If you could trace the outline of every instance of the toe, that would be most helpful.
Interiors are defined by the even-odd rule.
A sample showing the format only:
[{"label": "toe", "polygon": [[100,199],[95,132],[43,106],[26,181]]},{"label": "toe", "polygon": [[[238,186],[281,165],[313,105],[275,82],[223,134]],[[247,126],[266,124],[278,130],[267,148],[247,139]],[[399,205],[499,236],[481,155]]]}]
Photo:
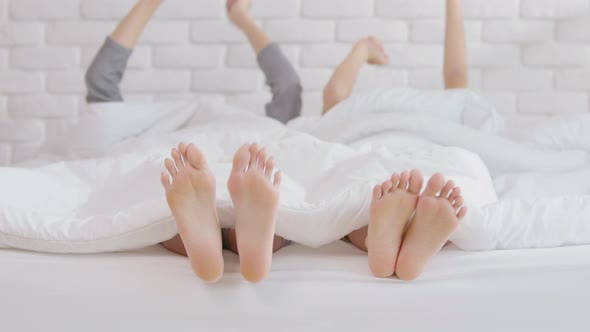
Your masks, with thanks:
[{"label": "toe", "polygon": [[389,181],[385,181],[382,185],[382,188],[383,194],[387,193],[393,188],[393,184],[392,181],[388,180]]},{"label": "toe", "polygon": [[167,169],[171,176],[175,176],[177,174],[177,170],[175,165],[173,161],[170,159],[166,159],[165,162],[166,169]]},{"label": "toe", "polygon": [[467,207],[463,207],[458,211],[457,216],[459,220],[463,219],[466,215],[468,211]]},{"label": "toe", "polygon": [[398,186],[399,190],[400,189],[406,190],[408,187],[410,176],[410,172],[406,171],[404,171],[401,173],[400,180]]},{"label": "toe", "polygon": [[373,190],[373,195],[372,193],[373,200],[377,200],[381,198],[383,194],[382,187],[381,185],[376,185]]},{"label": "toe", "polygon": [[189,162],[191,166],[197,169],[202,169],[207,168],[207,161],[204,155],[194,144],[190,144],[187,148],[186,154],[188,162]]},{"label": "toe", "polygon": [[274,170],[275,165],[275,161],[273,157],[271,157],[266,161],[265,172],[266,176],[270,179]]},{"label": "toe", "polygon": [[252,144],[249,149],[250,154],[249,169],[252,169],[256,167],[257,161],[257,157],[260,150],[259,146],[256,144]]},{"label": "toe", "polygon": [[274,182],[273,184],[275,188],[280,188],[282,181],[282,173],[281,171],[277,171],[275,174],[274,178]]},{"label": "toe", "polygon": [[256,167],[261,169],[264,170],[266,162],[268,158],[268,154],[267,153],[266,148],[262,148],[259,152],[257,156],[257,158]]},{"label": "toe", "polygon": [[410,174],[409,185],[409,191],[414,194],[419,194],[422,189],[424,182],[424,178],[420,170],[412,170]]},{"label": "toe", "polygon": [[246,145],[244,145],[237,151],[234,157],[233,165],[233,169],[232,172],[237,173],[244,173],[247,169],[248,166],[250,162],[250,152],[249,150],[250,146]]},{"label": "toe", "polygon": [[171,187],[170,178],[168,174],[164,172],[162,172],[161,177],[161,181],[162,185],[167,192],[170,188]]},{"label": "toe", "polygon": [[183,143],[180,143],[178,147],[178,149],[183,156],[186,156],[187,150],[187,146],[188,148],[187,144]]},{"label": "toe", "polygon": [[463,206],[464,205],[464,201],[463,197],[459,196],[461,197],[456,198],[452,203],[454,208],[457,209]]},{"label": "toe", "polygon": [[173,149],[172,152],[172,156],[176,165],[176,166],[179,170],[183,168],[184,168],[185,165],[179,150],[175,149]]},{"label": "toe", "polygon": [[452,190],[455,186],[455,185],[454,181],[450,180],[444,185],[444,186],[441,192],[440,193],[440,197],[444,198],[448,198]]},{"label": "toe", "polygon": [[395,187],[397,188],[399,184],[400,179],[400,175],[398,173],[394,173],[391,178],[391,180],[394,186]]},{"label": "toe", "polygon": [[439,173],[435,173],[430,179],[423,194],[425,196],[429,196],[433,197],[437,195],[442,189],[444,185],[444,180],[445,180],[443,175]]},{"label": "toe", "polygon": [[452,191],[449,197],[449,201],[450,199],[451,201],[457,199],[460,195],[461,197],[461,188],[459,187],[455,187]]}]

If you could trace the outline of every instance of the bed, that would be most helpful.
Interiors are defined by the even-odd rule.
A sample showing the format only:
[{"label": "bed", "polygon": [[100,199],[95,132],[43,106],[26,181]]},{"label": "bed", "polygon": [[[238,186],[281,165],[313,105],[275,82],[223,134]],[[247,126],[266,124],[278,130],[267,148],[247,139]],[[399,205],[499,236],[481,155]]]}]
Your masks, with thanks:
[{"label": "bed", "polygon": [[421,331],[588,331],[588,300],[590,296],[590,246],[583,246],[549,249],[480,252],[461,251],[450,245],[438,256],[420,280],[408,283],[393,279],[378,279],[371,277],[363,253],[346,243],[338,242],[315,250],[296,245],[284,249],[275,256],[272,272],[266,282],[255,285],[246,283],[239,275],[237,256],[226,252],[226,272],[220,283],[213,285],[202,284],[192,273],[186,259],[170,253],[160,246],[124,253],[85,255],[53,255],[11,250],[0,250],[0,299],[1,325],[3,331],[229,331],[240,330],[271,331],[353,330],[361,331],[380,330]]},{"label": "bed", "polygon": [[[0,331],[323,331],[327,330],[474,331],[588,331],[586,302],[590,295],[590,116],[560,119],[535,127],[513,126],[469,91],[435,93],[383,91],[347,100],[325,117],[286,128],[279,123],[205,101],[175,104],[141,105],[102,105],[87,114],[73,134],[64,136],[64,161],[39,168],[3,169],[0,175],[0,247],[23,249],[0,249]],[[174,236],[177,231],[158,182],[164,156],[180,141],[195,143],[206,152],[216,179],[227,179],[233,154],[242,143],[256,140],[269,148],[285,174],[276,234],[307,246],[294,245],[277,253],[269,280],[257,285],[248,284],[239,276],[237,256],[226,253],[226,274],[219,284],[205,285],[192,274],[187,259],[170,253],[157,244]],[[446,247],[417,282],[372,278],[364,254],[347,243],[334,241],[367,224],[371,187],[391,175],[391,171],[418,167],[428,174],[441,171],[461,185],[471,211],[452,238],[453,245]],[[223,227],[233,227],[232,207],[223,180],[218,185],[218,209]],[[21,183],[36,183],[35,191]]]}]

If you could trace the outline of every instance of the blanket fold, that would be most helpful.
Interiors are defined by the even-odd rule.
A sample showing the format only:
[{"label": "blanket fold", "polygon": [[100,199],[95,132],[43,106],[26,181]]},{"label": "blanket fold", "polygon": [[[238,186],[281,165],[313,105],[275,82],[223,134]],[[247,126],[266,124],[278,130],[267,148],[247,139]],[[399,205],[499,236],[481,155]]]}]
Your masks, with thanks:
[{"label": "blanket fold", "polygon": [[381,90],[351,98],[340,104],[323,118],[296,119],[287,127],[274,120],[246,113],[219,102],[202,99],[184,103],[138,104],[105,104],[93,106],[82,117],[80,125],[52,145],[64,161],[34,168],[0,168],[0,246],[48,252],[83,253],[128,250],[156,244],[175,236],[176,229],[159,182],[164,159],[179,142],[193,142],[204,152],[217,179],[218,209],[222,227],[232,227],[234,222],[233,208],[225,183],[230,171],[233,154],[244,143],[257,142],[266,147],[275,158],[284,175],[276,234],[314,248],[330,243],[367,224],[372,188],[395,172],[419,167],[427,177],[440,171],[461,185],[470,212],[451,240],[464,250],[482,250],[549,247],[590,243],[590,156],[587,136],[590,131],[590,116],[576,116],[543,123],[520,125],[502,117],[480,97],[467,90],[445,91]]}]

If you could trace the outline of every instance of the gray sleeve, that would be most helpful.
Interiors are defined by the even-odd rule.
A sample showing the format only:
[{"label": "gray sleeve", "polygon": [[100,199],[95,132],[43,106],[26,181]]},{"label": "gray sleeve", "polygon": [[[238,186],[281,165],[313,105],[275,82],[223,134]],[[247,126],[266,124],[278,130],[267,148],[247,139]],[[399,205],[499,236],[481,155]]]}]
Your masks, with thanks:
[{"label": "gray sleeve", "polygon": [[277,44],[273,43],[262,50],[259,54],[257,60],[261,69],[265,74],[267,83],[271,89],[272,99],[266,106],[266,115],[285,123],[301,115],[302,105],[302,88],[299,77],[292,65],[283,53]]},{"label": "gray sleeve", "polygon": [[112,38],[108,37],[96,56],[86,73],[85,78],[88,93],[86,98],[88,103],[107,102],[119,102],[123,100],[119,85],[123,78],[129,58],[133,50],[124,47],[116,42]]}]

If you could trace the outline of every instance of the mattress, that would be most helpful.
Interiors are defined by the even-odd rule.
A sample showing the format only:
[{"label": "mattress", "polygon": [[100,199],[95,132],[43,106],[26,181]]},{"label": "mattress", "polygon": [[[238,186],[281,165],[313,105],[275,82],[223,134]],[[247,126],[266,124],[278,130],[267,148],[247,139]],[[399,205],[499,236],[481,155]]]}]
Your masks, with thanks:
[{"label": "mattress", "polygon": [[185,258],[171,254],[159,246],[123,253],[87,255],[57,255],[0,249],[0,325],[3,331],[311,331],[319,330],[372,331],[469,331],[588,331],[588,300],[590,296],[590,246],[510,251],[466,252],[449,245],[435,259],[421,279],[414,282],[403,282],[396,279],[377,279],[370,276],[365,254],[348,244],[341,242],[317,249],[293,245],[276,254],[272,272],[267,281],[256,285],[246,283],[239,275],[237,255],[226,253],[226,274],[218,284],[211,285],[203,284],[193,275]]}]

